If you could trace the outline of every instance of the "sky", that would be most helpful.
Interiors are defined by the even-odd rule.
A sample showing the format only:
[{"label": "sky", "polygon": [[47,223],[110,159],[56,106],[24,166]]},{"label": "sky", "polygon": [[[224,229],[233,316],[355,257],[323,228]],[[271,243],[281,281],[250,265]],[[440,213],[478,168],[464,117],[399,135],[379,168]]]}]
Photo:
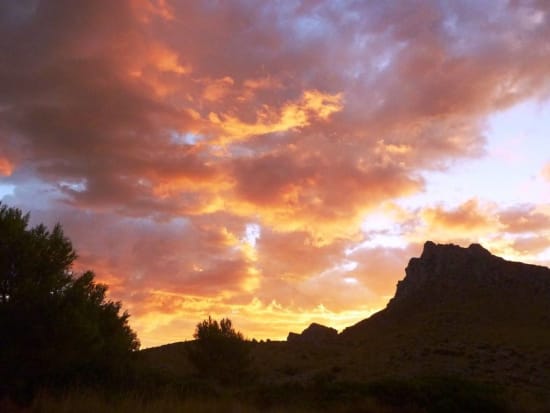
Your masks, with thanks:
[{"label": "sky", "polygon": [[550,266],[550,2],[542,0],[409,1],[295,0],[276,1],[82,0],[3,0],[0,4],[0,201],[31,213],[32,223],[61,224],[79,254],[74,271],[94,270],[98,281],[109,284],[109,298],[122,301],[130,316],[144,348],[192,338],[195,325],[208,316],[229,318],[247,338],[284,339],[289,331],[300,331],[315,321],[341,330],[385,307],[412,256],[419,256],[425,240],[466,246],[475,242],[508,259]]}]

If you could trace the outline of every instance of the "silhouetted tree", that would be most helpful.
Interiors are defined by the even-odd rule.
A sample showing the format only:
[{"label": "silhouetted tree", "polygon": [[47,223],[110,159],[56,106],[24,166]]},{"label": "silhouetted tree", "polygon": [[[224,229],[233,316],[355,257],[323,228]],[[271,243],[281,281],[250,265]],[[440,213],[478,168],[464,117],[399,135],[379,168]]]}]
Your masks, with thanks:
[{"label": "silhouetted tree", "polygon": [[227,318],[222,319],[219,323],[209,316],[208,319],[197,324],[194,336],[195,340],[191,345],[188,352],[189,358],[191,362],[195,367],[200,375],[226,383],[242,381],[246,376],[250,367],[249,346],[244,339],[242,334],[233,328],[231,320]]},{"label": "silhouetted tree", "polygon": [[120,314],[121,304],[106,299],[107,286],[94,282],[94,274],[89,271],[77,276],[70,269],[77,255],[69,239],[65,237],[59,223],[51,232],[42,224],[29,229],[29,214],[23,215],[20,210],[0,204],[0,378],[0,393],[28,392],[30,395],[36,386],[102,379],[125,368],[132,352],[139,348],[137,337],[128,324],[128,312]]}]

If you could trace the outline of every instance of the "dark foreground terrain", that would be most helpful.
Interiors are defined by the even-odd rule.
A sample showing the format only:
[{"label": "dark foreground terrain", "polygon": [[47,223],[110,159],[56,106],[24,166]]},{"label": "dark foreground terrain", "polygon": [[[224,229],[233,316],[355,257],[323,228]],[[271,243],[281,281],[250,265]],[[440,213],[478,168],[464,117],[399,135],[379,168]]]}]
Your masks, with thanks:
[{"label": "dark foreground terrain", "polygon": [[[398,283],[396,294],[385,309],[338,334],[335,330],[314,324],[300,334],[290,333],[287,342],[250,343],[252,360],[251,373],[257,398],[269,405],[304,402],[330,409],[339,404],[357,406],[366,401],[401,411],[464,411],[483,407],[482,411],[550,411],[550,269],[543,267],[508,261],[495,256],[476,243],[465,248],[426,242],[421,257],[411,259],[406,269],[406,277]],[[160,373],[183,379],[193,372],[186,358],[185,342],[142,351],[145,362]]]},{"label": "dark foreground terrain", "polygon": [[[197,371],[188,358],[194,342],[177,343],[141,351],[127,383],[119,388],[42,394],[25,410],[49,412],[145,411],[158,412],[187,411],[193,412],[318,411],[355,412],[550,412],[550,269],[501,259],[477,244],[464,248],[427,242],[420,258],[411,258],[406,270],[406,277],[398,283],[396,294],[385,309],[338,334],[334,329],[314,324],[300,334],[290,333],[287,342],[247,342],[248,360],[246,368],[224,376],[210,377]],[[3,409],[15,408],[6,404]]]}]

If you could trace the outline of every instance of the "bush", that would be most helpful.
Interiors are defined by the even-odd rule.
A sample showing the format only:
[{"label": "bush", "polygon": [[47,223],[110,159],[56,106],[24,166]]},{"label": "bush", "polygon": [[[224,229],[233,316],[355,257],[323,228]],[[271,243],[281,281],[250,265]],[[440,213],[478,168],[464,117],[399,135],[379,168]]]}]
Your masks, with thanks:
[{"label": "bush", "polygon": [[249,351],[249,345],[244,339],[241,333],[236,331],[233,327],[230,319],[222,319],[219,323],[210,317],[207,319],[197,324],[194,336],[195,340],[189,348],[188,353],[189,359],[196,369],[199,375],[220,381],[224,383],[241,382],[247,375],[250,364]]}]

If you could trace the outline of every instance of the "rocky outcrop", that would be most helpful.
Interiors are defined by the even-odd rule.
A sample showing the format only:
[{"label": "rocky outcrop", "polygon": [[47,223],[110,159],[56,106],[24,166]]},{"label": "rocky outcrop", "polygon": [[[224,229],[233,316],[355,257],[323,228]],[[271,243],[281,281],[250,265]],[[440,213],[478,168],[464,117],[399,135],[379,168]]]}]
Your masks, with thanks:
[{"label": "rocky outcrop", "polygon": [[[422,326],[438,326],[443,334],[460,331],[475,331],[488,330],[494,326],[513,326],[519,330],[528,324],[533,330],[550,328],[550,268],[506,260],[493,254],[477,243],[465,248],[452,244],[438,244],[428,241],[424,246],[421,256],[409,260],[404,279],[398,282],[395,295],[389,302],[385,309],[343,331],[342,337],[371,337],[379,333],[382,328],[389,330],[407,329],[414,325]],[[445,325],[453,325],[452,330],[445,330]]]},{"label": "rocky outcrop", "polygon": [[545,267],[509,261],[493,255],[479,244],[471,244],[467,249],[451,244],[437,244],[427,241],[420,257],[411,259],[406,269],[406,276],[403,280],[398,282],[395,296],[388,305],[389,309],[414,298],[420,298],[438,301],[451,297],[467,299],[469,294],[476,293],[483,293],[505,297],[511,295],[515,296],[522,295],[539,296],[546,293],[550,299],[550,269]]},{"label": "rocky outcrop", "polygon": [[338,332],[333,328],[327,327],[317,323],[312,323],[309,327],[304,330],[301,334],[290,332],[286,340],[290,343],[324,344],[335,340],[338,336]]}]

